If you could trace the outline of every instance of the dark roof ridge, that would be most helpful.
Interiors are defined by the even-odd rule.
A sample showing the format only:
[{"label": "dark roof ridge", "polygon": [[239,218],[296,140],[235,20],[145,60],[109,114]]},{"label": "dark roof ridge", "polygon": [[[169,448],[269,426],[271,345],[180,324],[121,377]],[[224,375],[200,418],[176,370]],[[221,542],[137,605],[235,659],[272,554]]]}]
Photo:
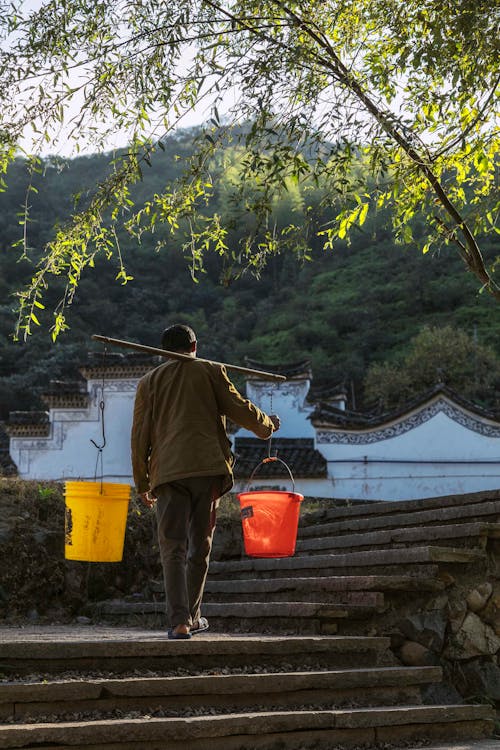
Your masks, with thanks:
[{"label": "dark roof ridge", "polygon": [[47,423],[49,420],[49,412],[42,410],[27,410],[25,411],[13,411],[9,412],[9,417],[6,426],[13,424],[34,424]]},{"label": "dark roof ridge", "polygon": [[86,353],[86,358],[80,367],[95,368],[111,367],[119,365],[125,366],[132,364],[156,364],[163,359],[160,355],[153,355],[143,352],[135,352],[129,351],[125,352],[107,351],[88,350]]},{"label": "dark roof ridge", "polygon": [[343,411],[326,402],[319,402],[309,418],[313,423],[327,419],[330,414],[334,421],[347,427],[351,426],[358,429],[375,427],[401,418],[410,412],[423,406],[438,396],[444,396],[457,405],[476,415],[496,422],[500,421],[500,412],[487,409],[463,397],[444,383],[439,383],[410,400],[399,408],[376,414],[364,414],[360,412]]},{"label": "dark roof ridge", "polygon": [[289,474],[282,462],[287,465],[295,478],[327,478],[327,462],[324,456],[315,448],[313,438],[304,445],[300,440],[290,439],[289,444],[279,444],[277,440],[271,445],[271,453],[281,460],[264,463],[267,450],[266,445],[260,440],[251,438],[240,443],[237,438],[235,453],[236,460],[234,470],[235,479],[248,479],[258,466],[258,472],[254,482],[265,482],[267,478],[289,478]]},{"label": "dark roof ridge", "polygon": [[[248,357],[245,357],[245,365],[251,368],[284,375],[290,377],[304,376],[308,378],[312,378],[312,369],[311,360],[307,359],[291,363],[283,363],[271,364],[259,362]],[[258,376],[249,376],[257,380]]]},{"label": "dark roof ridge", "polygon": [[[305,437],[295,438],[273,437],[271,446],[272,448],[289,447],[314,447],[314,438]],[[235,443],[237,447],[249,447],[260,446],[264,452],[267,448],[267,441],[264,441],[256,437],[235,437]]]},{"label": "dark roof ridge", "polygon": [[70,380],[50,380],[48,388],[44,390],[42,395],[50,395],[57,394],[62,392],[67,393],[87,393],[87,381],[82,378],[78,380],[74,379]]},{"label": "dark roof ridge", "polygon": [[315,386],[313,383],[306,399],[309,401],[322,401],[331,398],[333,399],[343,397],[347,397],[348,391],[344,384],[340,384],[336,386],[329,386],[325,385],[321,386]]}]

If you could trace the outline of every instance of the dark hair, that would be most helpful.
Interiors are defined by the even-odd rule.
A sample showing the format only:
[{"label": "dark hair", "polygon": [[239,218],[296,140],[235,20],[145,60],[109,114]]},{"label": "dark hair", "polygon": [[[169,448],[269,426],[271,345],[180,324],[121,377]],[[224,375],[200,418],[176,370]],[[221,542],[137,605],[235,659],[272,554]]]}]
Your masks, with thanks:
[{"label": "dark hair", "polygon": [[188,325],[176,324],[164,330],[161,340],[162,348],[168,351],[183,352],[187,352],[191,350],[192,344],[196,342],[196,336],[194,332]]}]

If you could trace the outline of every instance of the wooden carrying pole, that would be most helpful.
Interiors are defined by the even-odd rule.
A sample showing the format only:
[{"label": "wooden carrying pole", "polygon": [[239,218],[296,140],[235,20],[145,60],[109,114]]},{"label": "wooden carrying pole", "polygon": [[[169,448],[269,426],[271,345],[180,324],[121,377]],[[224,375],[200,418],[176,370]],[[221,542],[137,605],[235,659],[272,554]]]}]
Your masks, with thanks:
[{"label": "wooden carrying pole", "polygon": [[[158,355],[167,358],[192,361],[193,357],[189,355],[148,346],[95,334],[90,337],[94,340],[102,342],[106,344],[128,348],[153,355]],[[197,358],[200,361],[222,366],[241,373],[257,376],[263,379],[281,381],[285,381],[286,377],[282,375],[258,370],[205,359]]]}]

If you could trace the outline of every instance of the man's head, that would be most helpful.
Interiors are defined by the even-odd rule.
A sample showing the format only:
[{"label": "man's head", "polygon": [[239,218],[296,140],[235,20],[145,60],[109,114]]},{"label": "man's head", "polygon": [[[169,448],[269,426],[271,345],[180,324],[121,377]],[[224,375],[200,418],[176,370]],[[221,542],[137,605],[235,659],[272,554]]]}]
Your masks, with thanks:
[{"label": "man's head", "polygon": [[164,330],[161,341],[161,345],[164,350],[188,354],[196,352],[196,336],[194,332],[188,325],[176,324]]}]

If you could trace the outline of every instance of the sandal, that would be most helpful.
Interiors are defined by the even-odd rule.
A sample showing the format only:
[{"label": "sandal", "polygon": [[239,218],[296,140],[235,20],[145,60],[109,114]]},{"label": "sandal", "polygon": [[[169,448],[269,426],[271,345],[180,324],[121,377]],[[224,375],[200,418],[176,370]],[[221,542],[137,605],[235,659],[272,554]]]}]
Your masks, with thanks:
[{"label": "sandal", "polygon": [[168,639],[179,640],[186,640],[191,638],[191,632],[185,633],[176,633],[174,629],[170,628],[167,632]]},{"label": "sandal", "polygon": [[200,617],[197,623],[190,628],[190,634],[194,635],[209,629],[209,625],[208,620],[204,617]]}]

